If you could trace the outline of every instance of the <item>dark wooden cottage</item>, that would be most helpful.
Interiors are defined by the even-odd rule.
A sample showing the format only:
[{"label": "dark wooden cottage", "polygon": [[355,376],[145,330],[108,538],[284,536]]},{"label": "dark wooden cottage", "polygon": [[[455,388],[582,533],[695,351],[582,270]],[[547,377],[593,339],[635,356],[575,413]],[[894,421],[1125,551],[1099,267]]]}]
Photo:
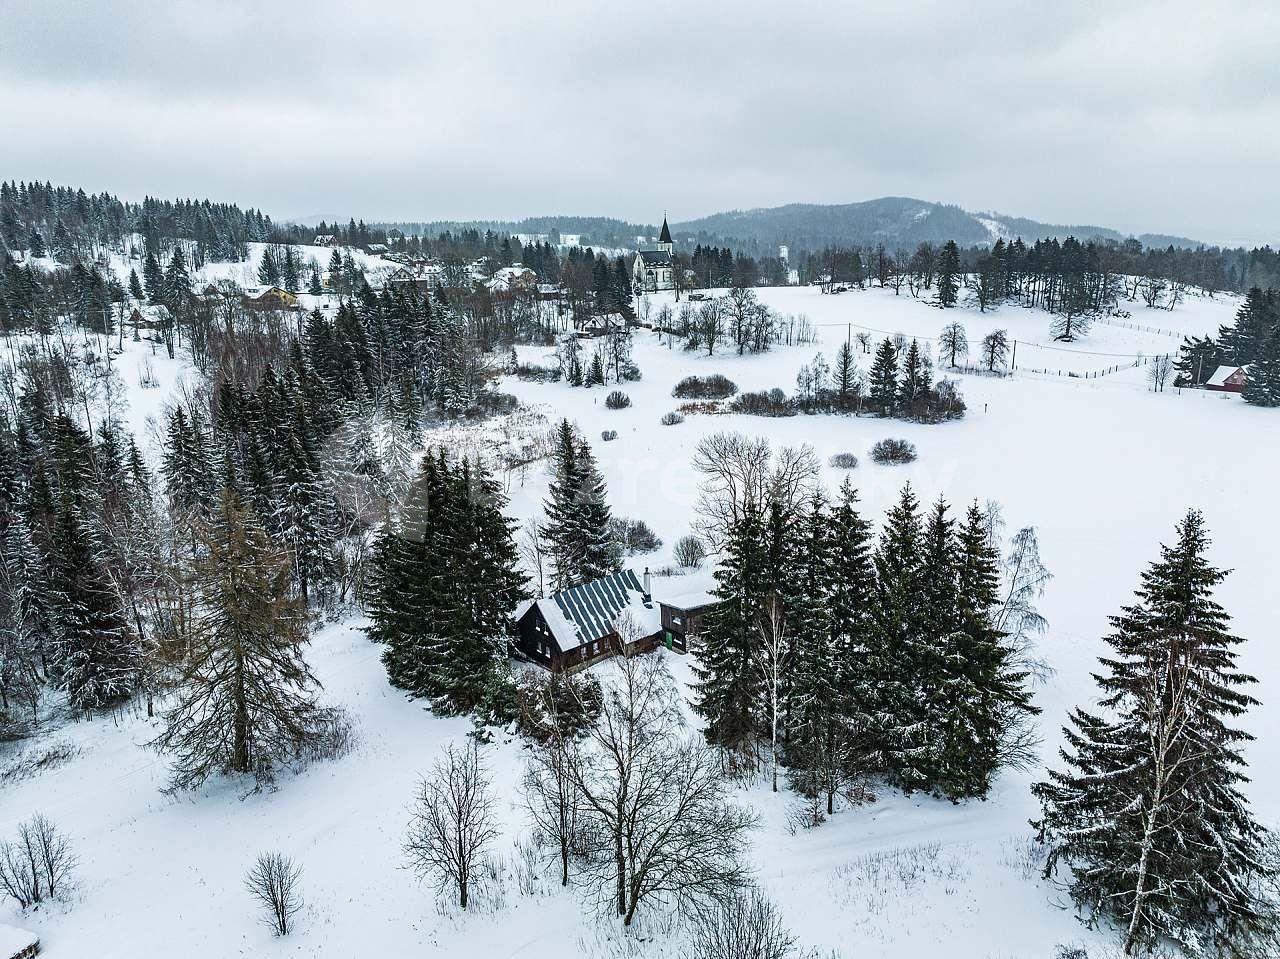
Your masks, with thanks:
[{"label": "dark wooden cottage", "polygon": [[622,612],[627,611],[642,634],[628,645],[628,651],[647,652],[662,646],[682,654],[686,651],[690,634],[695,631],[707,604],[686,606],[655,600],[650,589],[650,573],[645,570],[642,578],[629,568],[615,574],[558,592],[529,604],[517,613],[517,637],[513,643],[516,653],[552,671],[572,671],[618,654],[623,648],[615,626]]}]

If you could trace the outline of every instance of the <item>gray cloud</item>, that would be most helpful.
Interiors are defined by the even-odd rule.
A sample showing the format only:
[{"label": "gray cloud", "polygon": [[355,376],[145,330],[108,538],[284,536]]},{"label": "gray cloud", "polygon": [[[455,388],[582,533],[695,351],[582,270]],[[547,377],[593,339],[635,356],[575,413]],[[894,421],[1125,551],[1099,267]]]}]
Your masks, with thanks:
[{"label": "gray cloud", "polygon": [[807,3],[425,3],[216,3],[0,2],[0,178],[47,178],[126,194],[207,195],[262,207],[275,214],[419,218],[513,216],[551,212],[600,213],[652,221],[665,208],[679,220],[719,209],[799,201],[841,202],[888,194],[911,195],[1041,218],[1254,242],[1280,234],[1280,10],[1274,3],[1149,1],[1126,3],[987,2]]}]

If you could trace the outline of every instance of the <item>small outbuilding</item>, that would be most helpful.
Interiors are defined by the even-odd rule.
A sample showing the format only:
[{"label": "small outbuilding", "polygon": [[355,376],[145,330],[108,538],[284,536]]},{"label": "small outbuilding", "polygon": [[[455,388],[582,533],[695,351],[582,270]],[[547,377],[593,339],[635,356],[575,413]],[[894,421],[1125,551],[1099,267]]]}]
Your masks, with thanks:
[{"label": "small outbuilding", "polygon": [[1203,388],[1214,391],[1241,393],[1247,378],[1247,367],[1225,365],[1218,367],[1205,383]]}]

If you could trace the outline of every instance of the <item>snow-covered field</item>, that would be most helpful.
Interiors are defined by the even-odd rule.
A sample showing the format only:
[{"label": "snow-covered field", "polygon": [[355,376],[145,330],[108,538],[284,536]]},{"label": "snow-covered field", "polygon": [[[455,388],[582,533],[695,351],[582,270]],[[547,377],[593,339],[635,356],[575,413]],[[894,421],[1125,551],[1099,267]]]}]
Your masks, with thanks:
[{"label": "snow-covered field", "polygon": [[[1044,560],[1055,575],[1041,606],[1051,624],[1040,651],[1056,672],[1037,693],[1046,760],[1054,757],[1066,708],[1094,695],[1089,675],[1110,615],[1129,599],[1139,573],[1189,506],[1202,508],[1214,537],[1213,561],[1235,570],[1218,593],[1247,643],[1242,666],[1260,677],[1260,706],[1244,722],[1260,738],[1248,751],[1254,781],[1246,789],[1262,821],[1280,826],[1280,767],[1266,729],[1280,722],[1280,656],[1273,649],[1275,545],[1280,539],[1273,481],[1280,463],[1280,415],[1216,394],[1147,391],[1143,367],[1090,380],[1028,373],[1005,379],[962,376],[969,415],[958,423],[924,426],[870,418],[691,416],[675,427],[659,425],[675,382],[689,373],[723,372],[745,390],[779,386],[792,393],[798,367],[864,329],[934,338],[949,319],[964,321],[972,345],[997,326],[1019,341],[1019,365],[1084,372],[1115,365],[1117,357],[1175,352],[1177,337],[1100,324],[1068,354],[1049,349],[1048,315],[1011,307],[989,314],[941,311],[883,289],[823,297],[815,288],[760,290],[761,298],[782,313],[805,314],[820,330],[819,345],[778,348],[763,356],[690,355],[640,331],[634,352],[644,380],[627,386],[631,409],[606,410],[605,391],[506,380],[501,387],[551,417],[576,419],[597,452],[615,513],[646,519],[669,546],[690,528],[698,489],[689,459],[700,437],[720,429],[768,436],[777,445],[811,443],[824,463],[833,452],[854,452],[862,462],[853,474],[868,514],[877,520],[907,479],[925,501],[944,493],[954,504],[996,499],[1010,527],[1036,525]],[[519,956],[525,959],[678,954],[659,928],[651,941],[620,942],[570,893],[546,883],[526,895],[510,877],[474,914],[460,916],[404,870],[400,845],[414,784],[445,742],[466,734],[466,721],[437,719],[393,690],[357,621],[323,627],[308,656],[330,699],[357,716],[359,742],[352,754],[281,781],[276,791],[244,798],[234,783],[175,799],[164,796],[165,760],[143,746],[159,728],[141,716],[73,724],[51,734],[79,749],[66,765],[0,791],[0,835],[34,811],[45,813],[71,835],[80,860],[78,893],[69,907],[1,918],[39,931],[49,957],[186,956]],[[843,957],[1050,957],[1057,943],[1086,942],[1092,956],[1107,954],[1109,939],[1081,928],[1056,890],[1039,880],[1028,847],[1032,773],[1004,775],[987,801],[958,805],[889,793],[806,834],[787,832],[783,800],[758,787],[742,792],[763,818],[752,849],[761,885],[780,906],[802,946]],[[255,855],[275,848],[300,861],[307,906],[292,936],[276,940],[258,920],[241,881]],[[183,372],[181,362],[150,356],[159,387],[139,390],[137,372],[150,350],[127,342],[121,373],[132,397],[131,423],[139,433]],[[500,850],[511,874],[523,819],[518,797],[519,754],[516,743],[497,742],[489,754],[506,829]],[[1132,322],[1180,332],[1212,332],[1235,313],[1235,300],[1191,298],[1171,313],[1133,308]],[[512,479],[511,512],[522,518],[539,513],[547,479],[536,469]],[[876,467],[865,453],[884,436],[903,436],[917,445],[920,459],[910,466]],[[834,488],[844,473],[824,467],[824,480]],[[521,359],[536,360],[547,350],[521,347]],[[635,561],[660,566],[668,557],[657,553]],[[687,677],[688,662],[674,657],[676,676]],[[613,443],[598,440],[603,429],[619,431]]]}]

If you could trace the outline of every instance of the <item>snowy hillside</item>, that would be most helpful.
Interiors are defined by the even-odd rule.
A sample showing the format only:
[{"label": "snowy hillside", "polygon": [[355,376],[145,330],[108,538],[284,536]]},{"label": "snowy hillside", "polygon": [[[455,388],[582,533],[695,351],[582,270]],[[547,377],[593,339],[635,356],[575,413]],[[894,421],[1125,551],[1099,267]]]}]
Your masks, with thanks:
[{"label": "snowy hillside", "polygon": [[[1043,759],[1055,757],[1067,708],[1094,698],[1091,676],[1107,625],[1188,506],[1202,508],[1214,540],[1211,560],[1234,571],[1217,594],[1246,642],[1241,667],[1260,678],[1260,700],[1242,725],[1261,738],[1248,749],[1252,779],[1245,789],[1263,823],[1280,827],[1280,774],[1266,730],[1280,723],[1280,657],[1271,640],[1275,617],[1273,544],[1280,542],[1280,511],[1269,507],[1280,462],[1280,417],[1225,394],[1148,390],[1146,360],[1176,351],[1182,335],[1213,332],[1235,314],[1236,299],[1189,296],[1178,308],[1096,323],[1085,338],[1067,346],[1051,339],[1048,314],[1012,307],[944,312],[884,288],[829,296],[807,287],[758,290],[760,299],[782,314],[808,317],[820,341],[749,356],[689,354],[656,333],[637,331],[633,357],[644,378],[622,386],[633,402],[628,409],[606,409],[607,391],[504,378],[499,386],[550,422],[563,416],[577,422],[600,462],[614,513],[646,520],[665,546],[631,564],[661,567],[695,518],[698,479],[689,462],[699,438],[718,430],[739,430],[782,445],[811,444],[825,465],[832,453],[853,452],[861,463],[850,475],[870,516],[878,521],[908,480],[925,503],[943,494],[956,507],[996,499],[1010,528],[1034,525],[1053,580],[1041,606],[1051,625],[1039,651],[1054,673],[1036,690]],[[405,870],[401,846],[414,786],[445,743],[466,737],[468,721],[436,717],[392,688],[359,619],[321,627],[307,654],[329,703],[344,706],[357,720],[355,750],[246,798],[237,784],[222,783],[179,798],[165,797],[166,759],[147,747],[160,725],[140,714],[72,723],[51,734],[73,755],[57,768],[0,786],[0,823],[8,826],[39,811],[67,830],[81,863],[71,904],[0,918],[38,931],[49,959],[151,956],[474,956],[531,959],[680,955],[679,934],[658,925],[628,940],[594,917],[579,892],[562,890],[550,870],[530,878],[520,850],[527,826],[519,794],[520,744],[499,737],[487,753],[500,800],[499,875],[472,914],[460,914]],[[842,812],[816,830],[794,833],[786,827],[784,802],[760,783],[741,792],[761,816],[750,853],[761,886],[778,904],[803,949],[846,959],[1051,957],[1057,944],[1086,943],[1091,957],[1111,954],[1113,938],[1083,929],[1057,889],[1040,879],[1028,821],[1038,808],[1028,790],[1044,766],[1003,776],[987,801],[955,804],[882,790],[876,803]],[[1006,378],[958,374],[969,415],[932,426],[869,417],[699,415],[668,427],[659,418],[679,405],[671,388],[687,374],[723,373],[745,390],[779,387],[792,394],[801,365],[849,340],[867,368],[857,335],[934,339],[952,319],[965,323],[971,345],[996,328],[1017,341],[1017,374]],[[305,906],[293,935],[278,940],[257,920],[242,885],[246,867],[259,852],[279,849],[300,862]],[[127,338],[118,362],[132,429],[155,449],[155,417],[192,369]],[[549,480],[540,466],[508,476],[511,516],[539,517]],[[443,431],[436,437],[492,449],[504,430],[529,429],[528,412],[478,429]],[[915,443],[920,459],[906,466],[875,466],[866,455],[873,442],[892,435]],[[197,279],[257,282],[253,264],[207,267]],[[689,660],[663,651],[678,679],[689,679]],[[541,362],[551,348],[520,346],[521,361]],[[824,465],[823,480],[832,490],[847,474]],[[655,313],[671,296],[657,293],[648,306]],[[323,266],[330,251],[306,248]]]}]

